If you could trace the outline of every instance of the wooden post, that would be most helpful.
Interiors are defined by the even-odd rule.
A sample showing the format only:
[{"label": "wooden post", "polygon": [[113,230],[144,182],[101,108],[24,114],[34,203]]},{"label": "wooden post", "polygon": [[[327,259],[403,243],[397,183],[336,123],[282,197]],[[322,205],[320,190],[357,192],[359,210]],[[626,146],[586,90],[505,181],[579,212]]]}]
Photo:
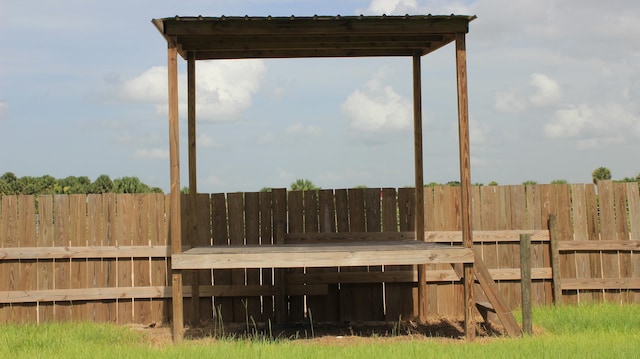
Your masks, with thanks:
[{"label": "wooden post", "polygon": [[[465,34],[461,33],[456,34],[456,56],[458,111],[459,145],[461,188],[461,210],[463,245],[468,248],[473,248],[471,213],[472,209],[471,196],[470,161],[470,150],[467,83]],[[465,335],[468,340],[474,340],[476,335],[475,330],[474,312],[475,302],[473,291],[474,283],[473,275],[474,271],[473,264],[464,263],[464,294],[465,300]]]},{"label": "wooden post", "polygon": [[520,234],[520,259],[521,281],[522,305],[522,327],[525,334],[532,335],[532,309],[531,286],[531,234]]},{"label": "wooden post", "polygon": [[[424,190],[423,165],[422,124],[421,91],[421,55],[413,55],[413,90],[414,124],[414,159],[415,181],[415,188],[416,224],[415,228],[417,241],[424,241],[425,237]],[[427,289],[425,276],[426,272],[426,266],[422,264],[418,266],[418,316],[421,321],[426,321]]]},{"label": "wooden post", "polygon": [[549,214],[549,221],[550,243],[551,258],[553,297],[555,305],[562,305],[562,288],[560,270],[560,257],[558,245],[558,241],[559,235],[558,231],[557,216],[556,214]]},{"label": "wooden post", "polygon": [[[177,60],[177,47],[171,42],[169,42],[168,49],[168,95],[169,117],[169,138],[170,160],[170,201],[169,224],[169,231],[171,250],[171,254],[180,254],[182,249],[181,228],[180,182],[179,151],[179,127],[178,104],[178,83]],[[172,270],[172,296],[173,342],[178,343],[183,340],[183,330],[184,326],[183,313],[182,270]]]},{"label": "wooden post", "polygon": [[[189,236],[189,242],[193,247],[197,242],[197,186],[196,163],[196,90],[195,53],[190,51],[187,55],[187,71],[188,89],[187,93],[188,97],[188,110],[187,114],[188,120],[188,143],[189,187],[189,206],[188,210]],[[197,325],[200,320],[200,297],[198,271],[193,269],[190,273],[192,295],[191,299],[192,309],[192,314],[191,323]]]}]

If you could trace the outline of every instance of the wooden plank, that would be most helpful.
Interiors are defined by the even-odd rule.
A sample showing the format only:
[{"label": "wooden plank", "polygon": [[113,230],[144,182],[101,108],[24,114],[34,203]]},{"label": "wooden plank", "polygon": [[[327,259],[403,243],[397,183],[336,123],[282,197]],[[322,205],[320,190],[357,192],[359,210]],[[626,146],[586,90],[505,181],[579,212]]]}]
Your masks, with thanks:
[{"label": "wooden plank", "polygon": [[[260,245],[267,246],[273,244],[274,230],[273,232],[272,193],[270,192],[260,192],[259,198],[260,204]],[[262,316],[258,320],[262,322],[275,321],[274,310],[274,298],[272,294],[268,296],[262,296]],[[262,283],[266,285],[274,285],[273,270],[272,268],[262,268]]]},{"label": "wooden plank", "polygon": [[[168,242],[168,230],[164,218],[168,208],[165,208],[165,204],[168,204],[167,196],[162,194],[152,194],[150,197],[150,217],[149,240],[150,246],[167,246]],[[168,273],[168,258],[172,248],[167,248],[167,252],[164,256],[158,257],[151,256],[150,270],[151,286],[169,286]],[[151,307],[150,320],[156,323],[169,323],[169,309],[171,305],[169,301],[165,299],[157,299],[151,298]]]},{"label": "wooden plank", "polygon": [[484,292],[499,318],[509,336],[514,337],[521,336],[522,332],[511,312],[500,296],[498,289],[490,275],[489,271],[483,260],[480,258],[479,253],[476,253],[476,257],[474,265],[475,274]]},{"label": "wooden plank", "polygon": [[[54,195],[54,246],[69,246],[67,235],[69,232],[69,197],[66,195]],[[56,260],[54,266],[55,275],[54,280],[54,289],[70,289],[70,260]],[[54,314],[56,321],[65,321],[71,319],[70,304],[65,302],[56,302],[54,308]]]},{"label": "wooden plank", "polygon": [[[101,243],[101,222],[102,224],[101,211],[102,207],[100,194],[89,194],[86,196],[87,216],[87,237],[86,246],[99,246]],[[101,259],[87,259],[87,288],[93,288],[104,287],[104,283],[97,284],[101,279]],[[102,303],[95,301],[87,303],[87,320],[95,322],[100,322],[104,321],[101,315]]]},{"label": "wooden plank", "polygon": [[[629,240],[630,233],[628,224],[627,193],[627,186],[629,185],[638,187],[638,183],[619,183],[614,183],[615,201],[615,210],[616,224],[617,240],[625,242]],[[632,265],[631,253],[624,251],[618,251],[619,269],[619,278],[625,278],[631,276],[632,272],[631,263]],[[628,293],[621,292],[621,297],[622,301],[627,303],[630,302],[632,296]]]},{"label": "wooden plank", "polygon": [[602,250],[610,251],[636,251],[640,250],[640,240],[627,240],[623,241],[615,240],[589,241],[579,241],[575,241],[559,243],[559,251],[604,251]]},{"label": "wooden plank", "polygon": [[[541,199],[541,194],[536,185],[527,185],[525,188],[527,212],[526,228],[534,230],[545,230],[548,237],[548,217],[542,220]],[[542,305],[549,305],[553,303],[553,293],[551,289],[552,284],[551,281],[542,281],[533,283],[532,290],[536,299],[536,303]],[[549,258],[550,248],[549,242],[544,243],[536,243],[532,244],[532,265],[535,267],[545,267],[545,258]],[[532,240],[536,237],[534,233]]]},{"label": "wooden plank", "polygon": [[[629,185],[627,188],[627,196],[629,212],[630,234],[631,239],[637,240],[640,239],[640,191],[638,185]],[[632,253],[631,274],[634,277],[640,277],[640,255],[637,253]],[[634,302],[640,302],[640,291],[633,291],[632,295]]]},{"label": "wooden plank", "polygon": [[[559,250],[562,250],[564,243],[575,243],[575,241],[585,241],[589,240],[589,231],[587,215],[587,200],[585,186],[584,184],[575,184],[571,186],[573,213],[574,241],[568,241],[559,243]],[[590,259],[588,253],[575,253],[576,278],[589,278],[591,275]],[[593,294],[590,292],[578,291],[578,302],[591,302],[593,299]]]},{"label": "wooden plank", "polygon": [[[133,239],[133,245],[140,245],[138,246],[150,245],[150,231],[151,225],[150,221],[151,207],[151,194],[135,194],[134,198],[136,210],[135,215],[136,222],[135,224],[136,230]],[[133,258],[134,266],[133,270],[134,276],[133,283],[134,287],[147,287],[151,285],[151,273],[150,269],[151,263],[151,257],[147,256],[143,257]],[[148,324],[153,322],[151,314],[151,298],[136,298],[134,301],[134,323],[143,324]]]},{"label": "wooden plank", "polygon": [[[247,192],[245,195],[245,221],[246,245],[260,245],[260,212],[259,192]],[[248,297],[244,298],[248,317],[255,321],[261,319],[261,306],[260,297],[256,296],[257,297]],[[246,269],[246,285],[260,285],[261,269]]]},{"label": "wooden plank", "polygon": [[[587,212],[588,240],[593,241],[600,241],[600,236],[599,211],[598,198],[596,194],[596,186],[593,184],[589,184],[585,186],[585,192]],[[597,252],[589,254],[590,270],[590,274],[589,278],[602,278],[602,261],[601,252]],[[593,301],[598,302],[602,301],[604,297],[604,291],[591,291]]]},{"label": "wooden plank", "polygon": [[[319,194],[317,190],[307,190],[302,193],[303,195],[304,233],[318,233],[319,231]],[[310,321],[319,321],[323,316],[322,310],[319,308],[315,312],[309,304],[311,297],[307,296],[304,299],[304,313],[306,318]],[[318,269],[312,268],[305,268],[304,272],[313,271]]]},{"label": "wooden plank", "polygon": [[[336,216],[336,228],[338,233],[350,233],[349,224],[349,214],[348,193],[346,189],[336,189],[334,193],[335,194]],[[343,322],[349,321],[352,316],[350,307],[343,304],[348,301],[351,294],[351,288],[340,284],[339,299],[339,320]],[[339,268],[339,272],[348,271],[348,268]]]},{"label": "wooden plank", "polygon": [[[334,199],[332,190],[320,190],[318,191],[307,191],[304,196],[305,212],[305,233],[335,233],[336,228]],[[338,322],[339,295],[337,282],[328,287],[328,293],[324,296],[307,296],[308,316],[310,320],[321,322],[321,321],[334,322]],[[338,273],[338,267],[332,267],[328,268],[306,268],[306,274]]]},{"label": "wooden plank", "polygon": [[[1,208],[3,225],[0,234],[1,247],[13,247],[18,246],[18,228],[17,205],[17,196],[13,195],[3,195],[0,199],[3,202]],[[8,262],[0,263],[2,267],[2,280],[0,284],[0,288],[7,291],[14,291],[17,287],[19,261],[10,261]],[[0,312],[0,319],[2,323],[11,323],[18,320],[16,310],[11,306],[3,306]]]},{"label": "wooden plank", "polygon": [[[102,211],[103,215],[102,225],[103,229],[102,234],[102,246],[112,246],[118,243],[116,239],[117,233],[117,218],[116,214],[117,206],[117,198],[115,194],[102,194]],[[102,266],[102,272],[105,279],[104,287],[117,287],[117,260],[103,259]],[[117,323],[118,318],[117,313],[117,300],[105,301],[105,311],[104,315],[106,320],[113,323]]]},{"label": "wooden plank", "polygon": [[[18,245],[28,247],[36,245],[36,214],[35,197],[31,195],[20,195],[18,198],[19,241]],[[19,267],[19,274],[18,289],[23,290],[33,290],[37,288],[37,262],[33,260],[20,260]],[[20,309],[21,313],[18,319],[22,323],[36,323],[38,320],[37,315],[38,313],[37,306],[33,304],[23,304]]]},{"label": "wooden plank", "polygon": [[[498,186],[499,192],[499,203],[500,225],[502,229],[513,229],[522,228],[523,223],[516,222],[523,217],[516,212],[524,212],[523,201],[524,193],[520,193],[521,186]],[[498,268],[516,268],[520,267],[519,259],[520,255],[519,250],[520,244],[506,243],[502,243],[498,245]],[[499,287],[505,301],[510,309],[514,309],[520,306],[520,301],[521,297],[519,284],[499,281]],[[515,223],[513,214],[515,215]]]},{"label": "wooden plank", "polygon": [[532,309],[531,286],[532,279],[530,258],[531,254],[530,239],[530,235],[524,234],[521,236],[520,249],[520,254],[521,284],[521,292],[522,322],[523,332],[528,335],[533,334],[532,321]]},{"label": "wooden plank", "polygon": [[[273,244],[283,244],[285,240],[284,235],[287,230],[287,194],[286,189],[272,189],[273,196],[272,200],[273,206]],[[284,324],[287,320],[288,316],[286,287],[287,285],[285,277],[286,270],[274,270],[274,284],[276,288],[274,298],[275,324]]]},{"label": "wooden plank", "polygon": [[[303,191],[289,191],[287,199],[288,233],[304,233],[304,208]],[[288,296],[288,303],[289,307],[288,320],[290,322],[299,322],[303,321],[305,308],[304,307],[304,297],[300,296]],[[286,273],[304,273],[304,268],[297,268],[295,269],[288,269]]]},{"label": "wooden plank", "polygon": [[[416,240],[415,232],[405,231],[399,232],[382,232],[378,233],[362,232],[313,233],[289,233],[285,235],[286,243],[319,243],[349,241],[392,241],[409,239]],[[520,229],[522,230],[473,230],[474,243],[479,244],[486,242],[493,243],[518,243],[520,234],[531,234],[532,238],[532,242],[549,242],[549,234],[548,230],[533,229],[535,230]],[[458,244],[462,243],[462,232],[454,230],[427,230],[425,233],[425,242],[436,243]]]},{"label": "wooden plank", "polygon": [[[86,195],[82,194],[69,195],[70,209],[70,229],[69,238],[70,246],[75,247],[86,248],[87,242],[87,211],[86,204],[87,200]],[[70,275],[70,289],[89,288],[88,277],[88,266],[87,259],[75,259],[71,260]],[[71,308],[71,313],[73,321],[79,321],[86,320],[89,315],[87,303],[83,302],[74,302]]]},{"label": "wooden plank", "polygon": [[[350,321],[368,320],[369,317],[373,310],[370,303],[368,301],[370,294],[369,288],[364,284],[350,284],[340,287],[351,294],[343,298],[341,306],[346,312],[351,314]],[[366,231],[366,217],[364,197],[364,189],[358,188],[348,190],[349,220],[349,231],[357,231],[361,232]],[[346,271],[359,272],[357,271],[367,272],[367,267],[352,267],[344,269]]]},{"label": "wooden plank", "polygon": [[[229,227],[229,244],[241,246],[245,244],[244,221],[244,194],[240,192],[227,194],[228,215]],[[233,300],[232,304],[233,312],[233,317],[228,319],[233,322],[245,322],[245,310],[243,300],[238,298]],[[245,285],[245,269],[235,269],[231,271],[231,285]],[[239,268],[243,267],[235,267]]]},{"label": "wooden plank", "polygon": [[[435,231],[443,228],[438,218],[441,215],[435,199],[438,186],[435,187],[424,187],[425,225],[426,232],[424,238],[425,241],[430,241],[431,239],[429,234],[437,233]],[[426,284],[426,316],[438,315],[440,311],[440,297],[438,294],[439,287],[438,283],[431,283],[426,280],[426,278],[423,278]],[[444,267],[437,264],[424,264],[425,276],[439,269]],[[458,231],[460,243],[462,243],[462,235],[461,231]],[[415,306],[417,310],[419,302],[416,296]],[[420,266],[414,266],[414,271],[416,267],[419,272]]]},{"label": "wooden plank", "polygon": [[[436,229],[440,230],[461,231],[460,213],[461,199],[459,187],[447,186],[438,186],[433,189],[433,201]],[[446,285],[438,284],[429,286],[429,290],[436,293],[438,303],[437,308],[437,313],[441,315],[454,316],[464,312],[464,297],[462,287],[452,282]],[[434,266],[436,270],[445,270],[450,268],[451,264],[440,264]],[[429,293],[429,300],[433,300],[433,294]],[[462,240],[462,231],[460,234]]]},{"label": "wooden plank", "polygon": [[[227,217],[227,206],[225,194],[221,193],[211,194],[212,228],[213,246],[227,246],[229,243],[229,238]],[[233,319],[233,303],[231,299],[227,298],[214,298],[215,313],[217,321],[228,321]],[[227,270],[213,270],[214,280],[214,285],[231,285],[231,271]]]},{"label": "wooden plank", "polygon": [[630,234],[630,238],[634,240],[640,239],[640,193],[639,186],[633,184],[628,184],[626,188],[627,192],[627,197],[629,214]]},{"label": "wooden plank", "polygon": [[[601,240],[617,240],[617,230],[615,218],[615,190],[612,181],[598,181],[598,193],[600,208],[600,212]],[[617,251],[603,251],[601,255],[602,257],[602,274],[603,278],[619,278],[619,260]],[[618,302],[622,301],[622,296],[619,290],[605,290],[605,300],[609,301]]]},{"label": "wooden plank", "polygon": [[[417,272],[410,270],[395,270],[378,273],[370,274],[363,272],[339,272],[308,274],[291,274],[287,276],[287,280],[292,284],[314,283],[319,284],[344,283],[381,283],[383,282],[391,284],[406,283],[418,283]],[[445,270],[430,270],[426,271],[426,282],[460,282],[460,278],[452,268]],[[501,280],[518,281],[521,279],[520,268],[504,268],[502,269],[494,269],[488,270],[492,278]],[[552,274],[551,268],[531,268],[531,275],[533,280],[552,279]]]},{"label": "wooden plank", "polygon": [[[120,195],[116,197],[116,206],[117,214],[116,221],[117,245],[128,246],[133,245],[133,238],[135,230],[134,225],[134,197],[126,195]],[[129,288],[133,286],[132,278],[133,264],[132,258],[119,258],[117,261],[117,287],[124,288]],[[123,324],[132,323],[133,319],[133,304],[131,299],[118,299],[117,303],[118,323]]]},{"label": "wooden plank", "polygon": [[621,290],[625,291],[630,290],[640,290],[640,277],[635,277],[633,278],[613,278],[591,279],[586,280],[580,279],[570,279],[563,281],[562,288],[564,290],[580,290],[578,289],[587,290]]},{"label": "wooden plank", "polygon": [[[39,229],[36,244],[39,247],[49,247],[53,246],[54,225],[53,208],[53,195],[42,195],[38,197],[38,211]],[[37,290],[50,290],[54,289],[54,284],[53,280],[54,274],[54,265],[53,260],[37,260],[38,281]],[[38,323],[48,322],[54,320],[53,303],[38,303]],[[2,219],[0,222],[4,222]]]},{"label": "wooden plank", "polygon": [[[404,318],[410,318],[413,314],[413,306],[412,289],[410,285],[397,283],[392,283],[385,281],[384,287],[385,291],[385,321],[395,321]],[[382,204],[382,230],[386,232],[398,232],[398,214],[396,192],[395,188],[384,188],[381,190]],[[398,271],[404,271],[413,275],[416,274],[412,266],[384,266],[384,275]],[[425,214],[426,214],[428,206],[425,206]]]},{"label": "wooden plank", "polygon": [[[381,188],[365,188],[364,193],[366,231],[372,233],[378,233],[382,231],[381,196]],[[370,312],[365,315],[371,320],[380,321],[384,320],[384,290],[382,284],[370,284],[365,287],[368,294],[368,302],[370,306]],[[367,272],[371,275],[382,272],[383,266],[369,266]]]},{"label": "wooden plank", "polygon": [[[407,232],[411,232],[415,231],[415,226],[416,222],[415,217],[415,192],[409,188],[398,188],[398,227],[399,231]],[[412,290],[411,296],[412,316],[418,316],[418,293],[417,288]],[[437,303],[437,301],[428,300],[427,303]],[[413,270],[417,271],[417,266],[413,265]],[[429,203],[433,203],[432,199]],[[408,307],[409,303],[406,304]]]},{"label": "wooden plank", "polygon": [[[191,203],[192,195],[188,194],[181,194],[180,198],[181,208],[181,228],[180,226],[181,242],[184,248],[185,245],[192,246],[196,241],[196,224],[195,219],[190,213],[193,209]],[[197,325],[199,320],[199,307],[194,304],[198,299],[194,300],[193,296],[188,298],[183,296],[183,301],[182,312],[185,323],[189,325]],[[182,271],[182,286],[191,286],[192,293],[199,297],[196,270],[190,270],[188,271]]]},{"label": "wooden plank", "polygon": [[[7,304],[15,304],[58,301],[93,301],[113,299],[117,298],[122,299],[150,298],[157,299],[172,298],[172,290],[171,286],[147,286],[149,287],[109,288],[91,288],[56,290],[10,291],[0,291],[0,303]],[[216,286],[204,285],[199,287],[199,292],[205,296],[228,297],[239,297],[269,295],[273,295],[276,287],[269,285],[222,285]],[[307,285],[292,284],[286,287],[286,293],[294,295],[322,295],[327,293],[327,284]],[[192,286],[183,286],[184,297],[192,297]]]},{"label": "wooden plank", "polygon": [[351,266],[421,264],[432,263],[471,263],[473,259],[472,251],[467,248],[442,245],[413,241],[399,241],[392,244],[388,242],[372,242],[365,245],[347,243],[331,245],[275,245],[265,248],[258,246],[200,247],[191,249],[181,254],[172,254],[172,263],[173,269],[192,269],[221,268],[225,269],[244,268],[262,268],[269,265],[275,268],[289,268]]}]

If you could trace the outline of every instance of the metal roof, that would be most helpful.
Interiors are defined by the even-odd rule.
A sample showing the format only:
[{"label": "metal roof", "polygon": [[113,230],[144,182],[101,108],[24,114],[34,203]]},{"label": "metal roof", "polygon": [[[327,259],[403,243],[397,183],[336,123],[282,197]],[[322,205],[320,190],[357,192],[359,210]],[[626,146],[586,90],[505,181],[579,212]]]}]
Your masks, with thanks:
[{"label": "metal roof", "polygon": [[153,23],[168,42],[176,45],[181,56],[186,59],[188,52],[193,52],[196,60],[214,59],[265,58],[351,57],[388,56],[404,56],[425,55],[453,41],[456,34],[468,32],[468,23],[476,18],[475,16],[457,15],[430,15],[378,16],[364,16],[260,17],[201,17],[177,17],[153,19]]}]

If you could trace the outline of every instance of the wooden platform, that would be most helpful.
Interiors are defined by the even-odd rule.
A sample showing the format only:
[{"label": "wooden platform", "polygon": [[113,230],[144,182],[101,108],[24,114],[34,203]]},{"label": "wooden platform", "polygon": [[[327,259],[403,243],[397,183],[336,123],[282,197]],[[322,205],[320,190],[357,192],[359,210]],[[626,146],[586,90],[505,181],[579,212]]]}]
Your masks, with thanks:
[{"label": "wooden platform", "polygon": [[472,249],[456,246],[421,242],[413,240],[401,240],[403,241],[357,242],[334,243],[328,244],[287,244],[256,246],[249,245],[239,246],[218,246],[196,247],[179,254],[172,254],[172,269],[224,269],[247,268],[286,268],[383,265],[401,265],[443,263],[472,263],[474,259],[474,254]]}]

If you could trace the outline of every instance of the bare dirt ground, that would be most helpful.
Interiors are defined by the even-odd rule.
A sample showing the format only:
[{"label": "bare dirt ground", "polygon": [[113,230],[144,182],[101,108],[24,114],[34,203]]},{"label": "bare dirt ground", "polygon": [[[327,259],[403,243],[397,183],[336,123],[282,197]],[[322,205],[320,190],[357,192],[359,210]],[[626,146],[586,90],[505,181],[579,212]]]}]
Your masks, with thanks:
[{"label": "bare dirt ground", "polygon": [[[300,323],[278,326],[274,325],[270,327],[266,324],[232,324],[226,324],[222,327],[213,323],[203,323],[198,326],[185,326],[185,341],[198,342],[214,341],[221,338],[242,340],[251,339],[295,340],[330,345],[346,345],[352,343],[371,340],[385,340],[396,341],[400,340],[431,339],[447,341],[464,341],[464,323],[461,319],[443,317],[431,318],[425,323],[417,323],[413,321],[385,322],[333,323]],[[131,327],[143,332],[151,345],[160,347],[172,344],[171,326],[146,326],[136,325]],[[493,323],[486,325],[482,323],[477,323],[477,340],[488,340],[506,335],[502,327]]]}]

